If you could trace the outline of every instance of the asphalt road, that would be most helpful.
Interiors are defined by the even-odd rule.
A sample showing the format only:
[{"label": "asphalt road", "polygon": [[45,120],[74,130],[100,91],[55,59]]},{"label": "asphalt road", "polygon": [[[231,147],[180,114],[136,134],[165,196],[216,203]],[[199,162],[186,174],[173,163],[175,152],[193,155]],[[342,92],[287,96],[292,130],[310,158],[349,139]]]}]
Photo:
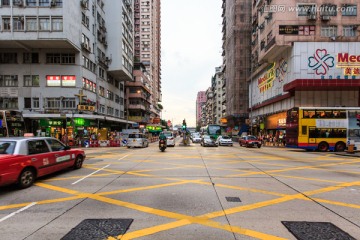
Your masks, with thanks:
[{"label": "asphalt road", "polygon": [[[326,222],[331,223],[356,239],[360,239],[360,158],[351,158],[330,153],[307,152],[282,148],[247,148],[236,145],[232,147],[212,147],[206,148],[194,144],[188,147],[167,148],[164,153],[160,152],[155,143],[144,149],[108,148],[86,149],[87,158],[82,169],[64,171],[38,180],[33,187],[23,190],[15,190],[13,186],[0,188],[0,239],[29,239],[33,240],[52,239],[61,239],[71,231],[80,230],[75,228],[85,219],[96,219],[100,221],[108,219],[118,220],[124,231],[120,234],[106,229],[112,227],[103,225],[91,233],[85,233],[81,239],[95,239],[98,232],[101,240],[105,233],[109,234],[104,239],[178,240],[297,239],[284,225],[282,221],[317,222]],[[321,229],[312,228],[309,235],[318,233],[318,239],[327,239]],[[124,219],[131,220],[128,230]],[[294,225],[300,231],[302,227]]]}]

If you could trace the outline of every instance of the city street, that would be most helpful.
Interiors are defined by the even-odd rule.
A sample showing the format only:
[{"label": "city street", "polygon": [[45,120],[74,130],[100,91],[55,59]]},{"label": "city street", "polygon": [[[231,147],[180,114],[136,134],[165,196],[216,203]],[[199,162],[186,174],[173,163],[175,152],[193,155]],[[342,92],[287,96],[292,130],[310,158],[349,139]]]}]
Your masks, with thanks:
[{"label": "city street", "polygon": [[[88,219],[109,220],[108,224],[116,218],[123,231],[119,233],[107,229],[114,226],[95,227],[83,239],[200,240],[267,239],[297,239],[282,223],[291,221],[306,222],[329,222],[353,237],[340,239],[360,239],[360,159],[336,155],[332,152],[324,153],[272,147],[252,148],[241,147],[237,144],[232,147],[202,147],[197,144],[181,148],[178,137],[176,147],[166,149],[164,153],[160,152],[155,142],[143,149],[111,148],[89,148],[85,150],[87,157],[83,167],[77,171],[68,170],[37,180],[34,186],[24,190],[15,190],[13,186],[0,188],[0,239],[72,239],[67,234],[84,220]],[[318,234],[325,239],[323,233],[314,229],[311,234]]]}]

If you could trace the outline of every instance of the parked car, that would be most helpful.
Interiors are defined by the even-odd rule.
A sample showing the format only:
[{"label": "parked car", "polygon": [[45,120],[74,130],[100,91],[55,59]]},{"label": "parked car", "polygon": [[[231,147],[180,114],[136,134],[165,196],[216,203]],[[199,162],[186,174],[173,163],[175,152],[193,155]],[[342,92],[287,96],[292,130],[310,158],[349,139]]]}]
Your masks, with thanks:
[{"label": "parked car", "polygon": [[216,144],[219,146],[233,146],[233,142],[231,138],[228,136],[219,136],[216,141]]},{"label": "parked car", "polygon": [[163,132],[164,134],[167,138],[167,146],[170,146],[175,147],[175,138],[173,133],[171,132]]},{"label": "parked car", "polygon": [[262,146],[262,142],[257,138],[255,136],[249,135],[248,136],[244,136],[239,139],[239,144],[240,146],[251,147],[256,147],[260,148]]},{"label": "parked car", "polygon": [[144,134],[139,133],[135,133],[133,134],[129,134],[127,145],[128,148],[135,147],[148,147],[149,145],[149,144],[148,140]]},{"label": "parked car", "polygon": [[215,141],[216,140],[212,138],[208,135],[203,135],[202,139],[201,140],[201,146],[205,147],[208,146],[213,146],[218,147],[218,146]]},{"label": "parked car", "polygon": [[4,138],[0,139],[0,186],[12,184],[16,184],[21,188],[26,188],[31,186],[34,182],[36,178],[56,172],[71,167],[75,169],[81,168],[85,157],[84,151],[79,149],[72,149],[54,138],[44,137],[19,137],[17,138]]},{"label": "parked car", "polygon": [[200,143],[201,142],[201,138],[200,134],[193,134],[192,137],[192,142],[195,143]]}]

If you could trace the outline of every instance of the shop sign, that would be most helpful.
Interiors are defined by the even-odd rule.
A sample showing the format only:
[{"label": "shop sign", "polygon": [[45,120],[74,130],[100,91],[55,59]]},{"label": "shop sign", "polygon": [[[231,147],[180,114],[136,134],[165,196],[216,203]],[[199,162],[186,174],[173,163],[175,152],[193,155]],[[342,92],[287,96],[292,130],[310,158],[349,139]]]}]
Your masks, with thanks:
[{"label": "shop sign", "polygon": [[[315,71],[315,75],[321,76],[321,79],[325,79],[325,75],[327,75],[332,68],[335,67],[335,57],[328,53],[327,49],[317,49],[313,55],[308,58],[308,67]],[[360,55],[353,55],[349,53],[338,53],[336,59],[337,63],[335,68],[341,68],[345,79],[349,79],[350,76],[354,80],[360,73]],[[340,75],[336,76],[329,75],[327,78],[331,79],[335,78],[340,79],[341,77]]]},{"label": "shop sign", "polygon": [[220,121],[222,124],[227,124],[227,122],[228,122],[226,118],[221,118]]},{"label": "shop sign", "polygon": [[89,111],[94,112],[95,110],[95,106],[85,105],[78,105],[78,110],[83,111]]},{"label": "shop sign", "polygon": [[274,63],[270,65],[264,75],[258,79],[258,87],[260,91],[260,93],[264,92],[273,87],[273,83],[275,79],[276,75],[275,68],[276,63],[274,61]]},{"label": "shop sign", "polygon": [[62,76],[61,78],[62,82],[62,86],[65,87],[75,87],[76,85],[76,76]]},{"label": "shop sign", "polygon": [[268,129],[272,129],[272,130],[280,128],[283,129],[286,127],[286,112],[282,112],[282,113],[275,114],[267,117],[266,122],[266,128]]},{"label": "shop sign", "polygon": [[0,127],[2,127],[2,120],[0,120]]},{"label": "shop sign", "polygon": [[286,118],[281,118],[279,119],[278,120],[278,127],[286,127]]},{"label": "shop sign", "polygon": [[279,25],[279,34],[284,35],[298,35],[299,31],[299,26],[295,25]]},{"label": "shop sign", "polygon": [[40,119],[40,126],[45,127],[62,127],[63,125],[63,120],[52,120]]},{"label": "shop sign", "polygon": [[47,76],[46,77],[46,82],[48,87],[60,87],[61,85],[61,80],[60,76],[56,75],[49,75]]},{"label": "shop sign", "polygon": [[75,125],[78,126],[84,126],[85,124],[85,119],[81,118],[75,118],[74,121]]},{"label": "shop sign", "polygon": [[161,120],[159,117],[157,117],[153,119],[153,123],[155,124],[159,124]]}]

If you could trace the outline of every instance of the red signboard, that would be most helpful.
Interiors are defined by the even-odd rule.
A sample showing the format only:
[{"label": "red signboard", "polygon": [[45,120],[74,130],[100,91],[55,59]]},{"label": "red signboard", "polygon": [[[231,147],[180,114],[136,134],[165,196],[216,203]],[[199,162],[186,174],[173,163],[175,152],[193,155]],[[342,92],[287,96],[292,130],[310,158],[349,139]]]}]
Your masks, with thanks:
[{"label": "red signboard", "polygon": [[62,86],[67,87],[75,87],[76,85],[76,76],[70,75],[72,76],[61,76],[62,84]]},{"label": "red signboard", "polygon": [[52,87],[60,87],[61,85],[61,80],[60,76],[54,75],[50,75],[46,76],[46,78],[47,86]]}]

